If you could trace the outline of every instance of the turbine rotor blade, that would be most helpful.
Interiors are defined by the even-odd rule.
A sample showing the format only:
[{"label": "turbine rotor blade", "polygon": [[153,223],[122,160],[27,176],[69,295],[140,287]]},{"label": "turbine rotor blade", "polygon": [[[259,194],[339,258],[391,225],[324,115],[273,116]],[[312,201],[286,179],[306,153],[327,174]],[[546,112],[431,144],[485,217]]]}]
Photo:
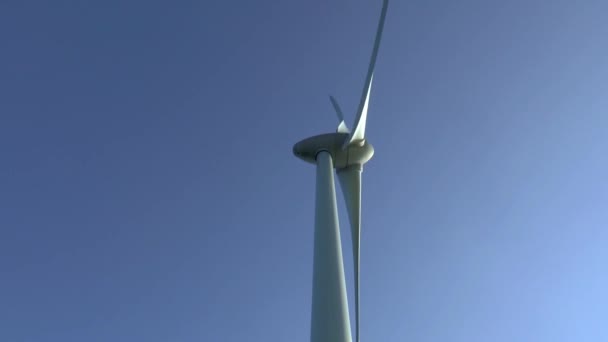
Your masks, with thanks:
[{"label": "turbine rotor blade", "polygon": [[350,133],[349,129],[348,128],[345,123],[343,113],[338,103],[334,97],[330,95],[330,100],[338,117],[339,123],[339,124],[336,131],[339,133]]},{"label": "turbine rotor blade", "polygon": [[330,95],[329,97],[332,104],[335,110],[338,117],[339,121],[344,121],[343,113],[337,101],[334,97]]},{"label": "turbine rotor blade", "polygon": [[355,285],[355,311],[356,331],[355,329],[356,342],[359,342],[360,330],[360,248],[361,226],[361,181],[362,165],[353,165],[346,168],[338,170],[337,173],[347,208],[351,228],[354,271]]},{"label": "turbine rotor blade", "polygon": [[345,143],[344,148],[348,145],[354,142],[360,142],[364,140],[369,100],[374,69],[378,53],[383,30],[386,15],[388,6],[388,0],[384,0],[379,22],[376,34],[370,62],[365,80],[365,82],[354,126],[349,138]]}]

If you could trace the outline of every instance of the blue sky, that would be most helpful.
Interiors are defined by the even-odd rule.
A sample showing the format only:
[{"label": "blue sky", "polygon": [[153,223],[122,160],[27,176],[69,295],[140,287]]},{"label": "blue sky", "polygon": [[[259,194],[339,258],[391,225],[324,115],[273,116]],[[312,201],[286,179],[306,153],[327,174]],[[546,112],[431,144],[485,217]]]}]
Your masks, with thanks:
[{"label": "blue sky", "polygon": [[[0,341],[309,341],[312,260],[314,168],[292,157],[291,146],[303,137],[334,130],[337,123],[327,94],[337,96],[351,126],[370,52],[381,1],[96,1],[2,1],[0,10]],[[528,1],[391,1],[372,91],[367,134],[377,153],[363,172],[362,298],[362,341],[607,341],[607,318],[608,166],[608,81],[608,4],[604,1]],[[339,198],[346,266],[352,266],[347,220]]]}]

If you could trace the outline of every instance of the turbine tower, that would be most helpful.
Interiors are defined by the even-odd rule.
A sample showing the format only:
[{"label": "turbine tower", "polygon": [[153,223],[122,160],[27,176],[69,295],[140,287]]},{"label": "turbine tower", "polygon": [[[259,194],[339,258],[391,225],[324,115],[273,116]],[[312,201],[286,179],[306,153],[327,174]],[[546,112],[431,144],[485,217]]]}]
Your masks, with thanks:
[{"label": "turbine tower", "polygon": [[344,269],[340,236],[333,169],[335,168],[343,193],[351,226],[355,284],[355,303],[356,341],[359,341],[359,289],[361,210],[361,174],[363,165],[373,157],[374,150],[365,137],[365,132],[370,93],[376,59],[378,52],[389,0],[383,0],[383,4],[372,53],[354,126],[351,132],[345,124],[343,114],[336,100],[330,95],[330,100],[338,117],[339,122],[336,132],[318,135],[302,140],[294,145],[293,152],[299,158],[316,165],[316,192],[315,215],[311,333],[311,342],[352,342]]}]

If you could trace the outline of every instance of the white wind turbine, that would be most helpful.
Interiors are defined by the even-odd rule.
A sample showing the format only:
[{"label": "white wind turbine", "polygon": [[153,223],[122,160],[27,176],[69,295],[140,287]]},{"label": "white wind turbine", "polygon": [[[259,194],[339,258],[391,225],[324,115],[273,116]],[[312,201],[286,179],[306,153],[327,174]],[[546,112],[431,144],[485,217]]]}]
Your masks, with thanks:
[{"label": "white wind turbine", "polygon": [[383,0],[383,5],[370,62],[353,130],[349,131],[345,124],[342,112],[336,100],[330,96],[332,104],[338,116],[339,124],[335,133],[321,134],[302,140],[294,145],[293,151],[296,156],[317,166],[316,177],[316,194],[314,244],[312,308],[311,327],[311,342],[352,342],[338,218],[333,168],[335,168],[341,185],[351,225],[353,247],[355,288],[356,341],[359,342],[359,288],[361,209],[361,175],[363,164],[370,160],[375,151],[365,138],[365,130],[372,78],[388,5],[388,0]]}]

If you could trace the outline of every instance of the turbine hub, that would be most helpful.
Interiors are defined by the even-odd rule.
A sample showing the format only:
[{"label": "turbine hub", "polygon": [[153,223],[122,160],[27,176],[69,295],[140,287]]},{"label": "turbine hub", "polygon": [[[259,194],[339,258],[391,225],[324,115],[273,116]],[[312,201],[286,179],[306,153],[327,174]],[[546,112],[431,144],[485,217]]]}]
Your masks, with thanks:
[{"label": "turbine hub", "polygon": [[373,146],[364,140],[356,144],[351,144],[344,148],[343,147],[349,136],[347,133],[328,133],[307,138],[295,144],[293,148],[293,152],[295,156],[307,162],[316,164],[316,157],[319,152],[326,151],[331,154],[335,169],[341,169],[353,165],[362,165],[371,159],[374,153]]}]

